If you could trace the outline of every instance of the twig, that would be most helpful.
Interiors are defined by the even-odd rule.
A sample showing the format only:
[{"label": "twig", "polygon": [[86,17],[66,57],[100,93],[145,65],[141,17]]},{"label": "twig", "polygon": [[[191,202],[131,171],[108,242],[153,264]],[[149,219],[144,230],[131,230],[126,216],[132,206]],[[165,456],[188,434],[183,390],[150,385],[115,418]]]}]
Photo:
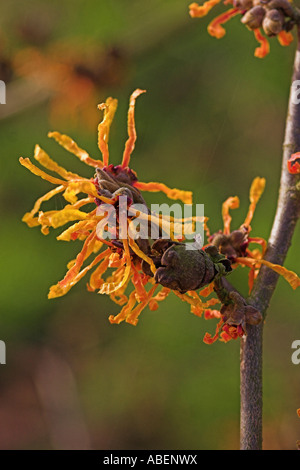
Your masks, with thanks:
[{"label": "twig", "polygon": [[[294,104],[292,98],[292,90],[291,88],[286,123],[285,138],[283,148],[283,156],[280,188],[277,209],[266,253],[265,259],[276,264],[283,264],[290,246],[295,227],[300,215],[300,184],[299,175],[291,175],[287,169],[287,162],[292,153],[300,151],[300,105]],[[262,448],[262,347],[263,325],[249,327],[248,335],[241,340],[241,363],[240,367],[241,383],[241,425],[240,444],[242,450],[256,450]],[[263,265],[260,272],[248,302],[260,311],[265,318],[270,301],[278,280],[278,274]],[[298,27],[298,45],[294,62],[294,70],[292,81],[300,80],[300,35]]]}]

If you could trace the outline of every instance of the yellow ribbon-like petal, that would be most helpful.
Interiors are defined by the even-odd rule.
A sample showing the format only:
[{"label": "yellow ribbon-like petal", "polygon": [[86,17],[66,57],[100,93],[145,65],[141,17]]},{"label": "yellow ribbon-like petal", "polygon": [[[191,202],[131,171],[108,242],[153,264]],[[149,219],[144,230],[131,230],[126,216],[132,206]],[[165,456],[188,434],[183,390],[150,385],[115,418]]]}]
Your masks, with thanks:
[{"label": "yellow ribbon-like petal", "polygon": [[257,204],[261,196],[264,191],[266,182],[265,178],[256,177],[253,181],[250,190],[249,198],[250,200],[250,205],[249,207],[247,216],[242,226],[249,227],[250,224],[252,220],[255,210]]},{"label": "yellow ribbon-like petal", "polygon": [[238,208],[239,206],[239,199],[236,195],[235,197],[230,197],[223,203],[222,208],[222,216],[224,225],[224,229],[223,231],[225,235],[229,235],[230,233],[230,226],[232,218],[229,213],[229,210]]},{"label": "yellow ribbon-like petal", "polygon": [[137,181],[132,185],[138,189],[142,191],[157,192],[161,191],[167,195],[171,199],[178,200],[178,199],[187,204],[192,204],[192,191],[186,191],[167,187],[164,183],[150,182],[146,183]]},{"label": "yellow ribbon-like petal", "polygon": [[272,263],[266,260],[260,259],[256,259],[245,257],[240,257],[235,260],[237,263],[244,264],[248,266],[253,266],[261,264],[265,265],[285,278],[286,280],[291,286],[294,290],[299,287],[300,287],[300,279],[297,274],[292,271],[288,270],[284,267],[280,265]]},{"label": "yellow ribbon-like petal", "polygon": [[49,155],[38,145],[35,146],[34,154],[34,158],[43,166],[47,169],[51,171],[55,172],[65,179],[67,180],[74,179],[81,179],[83,178],[74,173],[70,172],[66,170],[51,159]]},{"label": "yellow ribbon-like petal", "polygon": [[56,131],[48,133],[48,137],[53,138],[64,148],[79,158],[84,163],[95,168],[103,168],[103,162],[99,160],[95,160],[89,156],[87,152],[79,147],[69,136],[62,134]]},{"label": "yellow ribbon-like petal", "polygon": [[131,270],[131,260],[129,248],[128,243],[126,239],[122,240],[123,243],[125,256],[126,266],[124,273],[124,275],[121,281],[117,283],[115,282],[111,282],[109,283],[107,282],[102,285],[98,293],[103,294],[105,294],[109,295],[114,292],[121,288],[126,282],[129,277]]},{"label": "yellow ribbon-like petal", "polygon": [[106,102],[99,105],[97,109],[104,110],[104,116],[102,122],[98,126],[98,147],[102,154],[103,158],[103,166],[107,166],[109,162],[109,155],[108,144],[110,128],[117,108],[118,102],[117,100],[110,97],[111,98],[107,98]]}]

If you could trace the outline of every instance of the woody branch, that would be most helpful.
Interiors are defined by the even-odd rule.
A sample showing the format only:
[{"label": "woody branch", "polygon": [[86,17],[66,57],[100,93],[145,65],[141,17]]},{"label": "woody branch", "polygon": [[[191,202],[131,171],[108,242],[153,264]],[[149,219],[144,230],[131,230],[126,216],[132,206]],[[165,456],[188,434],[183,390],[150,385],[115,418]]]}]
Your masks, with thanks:
[{"label": "woody branch", "polygon": [[[292,153],[300,151],[300,106],[294,103],[291,87],[287,114],[283,153],[281,178],[277,209],[265,256],[266,261],[278,264],[283,264],[290,246],[295,228],[300,215],[300,176],[290,174],[287,169],[287,163]],[[241,361],[240,365],[241,387],[241,431],[240,444],[242,450],[262,449],[262,345],[263,323],[257,326],[249,326],[248,335],[241,340]],[[262,267],[248,302],[260,311],[265,319],[269,304],[278,280],[278,275],[266,266]],[[296,80],[300,80],[300,34],[298,25],[298,44],[294,62],[294,70],[292,78],[292,83]]]}]

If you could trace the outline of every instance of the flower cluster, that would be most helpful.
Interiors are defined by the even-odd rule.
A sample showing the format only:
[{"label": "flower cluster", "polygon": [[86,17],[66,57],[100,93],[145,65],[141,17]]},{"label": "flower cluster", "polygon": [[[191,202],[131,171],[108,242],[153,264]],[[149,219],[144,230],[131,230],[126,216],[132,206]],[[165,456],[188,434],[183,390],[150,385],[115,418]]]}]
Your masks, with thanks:
[{"label": "flower cluster", "polygon": [[[249,293],[251,292],[255,278],[257,277],[261,265],[265,265],[284,277],[294,290],[300,286],[300,278],[293,272],[280,265],[275,264],[263,259],[267,247],[267,243],[263,238],[257,237],[250,237],[251,228],[250,224],[254,214],[256,206],[265,188],[265,178],[256,177],[252,183],[249,196],[250,200],[249,208],[244,222],[238,229],[231,231],[231,218],[229,210],[239,208],[239,201],[238,197],[229,197],[223,204],[222,209],[222,213],[224,228],[208,237],[209,243],[217,247],[220,254],[224,254],[229,261],[230,259],[232,269],[236,269],[238,266],[249,267]],[[237,292],[232,292],[228,293],[219,281],[214,281],[214,289],[222,303],[220,311],[215,310],[212,316],[210,312],[205,318],[219,318],[215,334],[213,337],[207,333],[204,338],[204,342],[210,344],[219,339],[226,342],[232,339],[235,339],[246,334],[246,324],[258,324],[262,319],[261,314],[251,306],[247,305],[244,299]],[[262,250],[255,248],[250,249],[251,244],[258,244]]]},{"label": "flower cluster", "polygon": [[[47,235],[50,228],[58,228],[71,223],[56,239],[65,241],[80,240],[83,246],[77,257],[68,264],[68,271],[63,279],[51,287],[48,298],[62,297],[88,273],[92,271],[86,288],[90,291],[106,294],[122,308],[119,314],[108,317],[111,323],[127,322],[136,326],[141,311],[147,306],[152,310],[157,310],[159,302],[163,300],[172,292],[182,300],[190,304],[192,313],[207,319],[220,318],[216,333],[213,338],[207,333],[203,340],[209,344],[218,339],[226,342],[246,334],[246,324],[258,324],[261,320],[261,315],[236,294],[223,293],[222,279],[239,265],[250,267],[249,280],[250,289],[262,263],[284,276],[294,289],[300,285],[297,275],[278,265],[272,264],[262,259],[267,243],[261,238],[249,237],[250,225],[256,205],[263,191],[265,183],[264,178],[255,178],[250,190],[250,206],[245,221],[239,229],[231,232],[230,227],[231,217],[228,211],[239,206],[238,197],[231,197],[224,202],[222,212],[225,228],[211,236],[204,216],[202,220],[209,242],[204,248],[197,240],[187,249],[186,236],[195,232],[195,225],[199,217],[179,218],[151,213],[140,191],[156,192],[161,191],[171,199],[180,200],[184,203],[192,204],[192,192],[168,188],[165,184],[154,182],[146,183],[139,181],[136,173],[129,166],[131,155],[137,138],[134,113],[136,98],[145,91],[138,89],[131,94],[128,113],[128,135],[121,164],[116,166],[110,163],[108,143],[111,126],[117,106],[117,99],[110,98],[97,107],[105,113],[98,127],[98,145],[102,155],[102,160],[93,159],[69,137],[58,132],[50,132],[49,137],[53,138],[63,147],[93,169],[94,173],[91,179],[82,177],[61,167],[37,145],[33,156],[43,167],[59,176],[53,176],[35,165],[27,158],[20,158],[20,163],[34,174],[57,186],[37,200],[32,210],[24,215],[23,220],[30,227],[40,226],[43,234]],[[126,230],[137,215],[148,223],[156,224],[159,236],[155,241],[140,236],[134,237],[128,229],[125,235],[121,221],[125,212]],[[120,209],[121,198],[126,195],[125,211],[116,211],[116,223],[114,236],[107,239],[104,235],[105,230],[113,230],[107,223],[106,210],[98,211],[104,208]],[[41,204],[62,193],[67,203],[61,210],[41,210]],[[249,249],[249,243],[259,243],[263,251]],[[142,203],[145,210],[134,212],[135,203]],[[166,224],[170,227],[169,238],[162,237]],[[220,310],[210,309],[217,304],[223,304]],[[178,225],[182,236],[178,238]]]},{"label": "flower cluster", "polygon": [[[270,49],[268,39],[261,33],[261,27],[267,37],[277,36],[279,43],[283,46],[289,45],[293,39],[291,32],[292,28],[299,19],[299,12],[291,4],[288,0],[224,0],[224,5],[232,5],[232,8],[217,17],[209,24],[208,29],[209,34],[219,39],[225,35],[225,30],[222,25],[234,16],[241,15],[241,22],[246,25],[248,29],[253,31],[256,39],[261,44],[256,49],[254,55],[259,58],[263,58],[268,54]],[[190,15],[193,19],[205,16],[213,7],[221,2],[221,0],[208,0],[201,6],[196,3],[189,4]]]},{"label": "flower cluster", "polygon": [[[161,256],[157,247],[149,245],[148,240],[136,240],[130,237],[121,239],[118,226],[116,240],[102,239],[98,229],[105,215],[97,215],[97,207],[103,203],[116,206],[121,195],[125,192],[130,195],[129,200],[143,200],[140,191],[163,192],[171,199],[178,199],[185,203],[192,204],[192,192],[168,188],[165,184],[153,182],[145,183],[139,181],[135,172],[129,168],[130,157],[135,146],[136,134],[134,113],[136,98],[145,91],[138,89],[131,95],[128,116],[128,139],[125,146],[121,165],[115,166],[109,163],[109,155],[108,142],[110,129],[117,106],[117,100],[110,98],[98,107],[104,111],[104,117],[98,128],[98,145],[104,160],[94,160],[69,137],[56,132],[50,132],[48,136],[53,138],[63,147],[95,170],[95,175],[90,179],[84,178],[59,166],[49,155],[37,145],[33,157],[48,171],[56,173],[60,178],[53,176],[34,165],[28,158],[20,158],[20,163],[34,174],[57,186],[38,199],[30,213],[25,214],[23,220],[30,227],[41,226],[42,233],[47,235],[51,227],[55,229],[72,222],[56,239],[66,241],[79,240],[83,242],[83,246],[77,257],[68,264],[68,270],[64,278],[50,289],[48,297],[53,298],[63,296],[89,272],[94,269],[87,285],[88,291],[97,291],[101,294],[106,294],[122,308],[118,315],[109,317],[110,323],[119,323],[125,321],[136,326],[140,313],[148,305],[151,310],[156,310],[159,302],[165,299],[171,292],[171,288],[160,285],[154,276],[161,265]],[[207,296],[213,290],[211,288],[198,295],[195,291],[184,293],[174,291],[180,298],[190,304],[193,312],[199,315],[210,306],[220,302],[216,297],[203,303],[200,296]],[[67,202],[64,208],[60,210],[41,211],[41,204],[61,193]],[[171,240],[177,243],[174,235],[175,225],[190,222],[184,219],[177,221],[171,218]],[[157,218],[157,224],[161,230],[165,221],[163,216]],[[195,217],[191,217],[190,224],[192,231],[195,223]],[[103,279],[110,267],[112,272]],[[128,223],[133,218],[127,214]],[[78,199],[78,194],[85,194],[82,198]],[[87,263],[88,258],[94,256],[92,260]],[[92,204],[92,210],[88,211]]]},{"label": "flower cluster", "polygon": [[[209,242],[217,247],[221,253],[231,260],[232,268],[235,269],[238,265],[250,267],[249,278],[249,293],[251,292],[254,281],[258,274],[261,264],[265,265],[284,277],[294,289],[300,286],[300,279],[295,273],[286,269],[283,266],[271,263],[263,259],[267,247],[267,243],[263,238],[257,237],[250,237],[251,227],[251,223],[255,210],[257,204],[265,188],[265,179],[258,177],[253,180],[249,195],[250,203],[247,215],[243,223],[238,229],[231,231],[231,217],[229,211],[239,207],[239,197],[230,197],[223,203],[222,210],[222,215],[224,224],[224,228],[209,237]],[[261,246],[261,250],[257,249],[250,249],[249,244],[257,244]]]}]

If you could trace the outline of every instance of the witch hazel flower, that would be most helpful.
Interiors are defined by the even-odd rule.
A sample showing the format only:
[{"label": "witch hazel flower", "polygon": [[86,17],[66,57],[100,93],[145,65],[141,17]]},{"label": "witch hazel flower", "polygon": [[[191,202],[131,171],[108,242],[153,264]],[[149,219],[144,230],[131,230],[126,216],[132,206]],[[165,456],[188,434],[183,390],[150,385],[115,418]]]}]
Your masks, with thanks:
[{"label": "witch hazel flower", "polygon": [[[254,57],[263,58],[270,52],[270,46],[267,37],[276,37],[282,46],[287,46],[293,41],[292,28],[300,21],[300,12],[287,0],[224,0],[223,4],[232,6],[223,13],[212,20],[208,27],[208,31],[210,35],[219,39],[223,37],[226,32],[223,25],[235,16],[239,16],[241,21],[249,30],[253,31],[255,37],[260,45],[255,50]],[[202,5],[195,3],[190,4],[189,9],[190,16],[193,18],[200,18],[207,15],[213,7],[221,3],[221,0],[208,0]]]},{"label": "witch hazel flower", "polygon": [[[186,204],[192,204],[192,192],[167,187],[164,183],[152,182],[141,182],[133,169],[129,167],[137,136],[135,125],[135,100],[145,91],[138,89],[131,94],[128,113],[128,138],[125,145],[121,165],[110,164],[108,141],[111,127],[117,107],[117,99],[109,98],[98,107],[104,114],[102,122],[98,125],[98,146],[102,155],[102,160],[93,158],[69,137],[58,132],[50,132],[49,137],[53,138],[64,148],[94,170],[91,178],[85,178],[60,166],[43,150],[37,145],[34,152],[34,158],[47,172],[35,165],[27,158],[20,158],[20,163],[34,174],[56,186],[37,200],[32,210],[24,215],[23,220],[30,227],[40,226],[43,234],[47,235],[51,228],[56,229],[70,224],[56,239],[63,241],[79,240],[84,244],[76,257],[67,264],[67,272],[63,279],[51,287],[48,296],[50,300],[65,295],[84,277],[89,274],[88,291],[107,295],[122,308],[118,315],[109,315],[109,322],[118,324],[124,321],[135,326],[142,311],[148,306],[151,311],[156,310],[161,302],[172,292],[183,301],[189,304],[193,315],[207,319],[220,318],[215,337],[205,334],[204,341],[209,344],[219,338],[226,342],[246,334],[246,323],[255,324],[261,320],[260,314],[249,307],[243,299],[233,294],[223,296],[220,287],[220,281],[239,265],[250,267],[249,282],[250,289],[261,265],[265,264],[284,276],[294,289],[299,286],[300,281],[297,275],[281,266],[272,264],[262,259],[267,244],[263,239],[249,236],[251,229],[250,224],[258,201],[266,184],[264,178],[255,178],[250,190],[250,205],[245,221],[239,229],[231,231],[230,225],[231,221],[230,210],[239,206],[238,197],[231,197],[224,202],[222,212],[224,223],[224,230],[210,235],[206,217],[200,217],[207,235],[209,243],[204,248],[197,238],[192,244],[186,238],[189,233],[194,234],[198,216],[176,218],[153,213],[146,204],[142,192],[163,192],[171,199],[180,201]],[[129,230],[137,216],[148,224],[155,224],[158,234],[157,238],[137,236]],[[61,209],[42,211],[42,204],[57,196],[61,193],[67,204]],[[115,216],[115,224],[109,225],[107,215],[111,211]],[[263,250],[249,249],[251,243],[258,243]],[[170,230],[167,239],[162,236],[166,226]],[[178,238],[178,226],[182,235]],[[127,203],[122,207],[123,197]],[[220,310],[213,308],[217,305],[221,306]],[[140,210],[134,209],[138,203]]]},{"label": "witch hazel flower", "polygon": [[[264,178],[256,177],[251,184],[249,195],[250,203],[247,215],[244,221],[238,229],[231,231],[231,219],[230,210],[239,208],[239,199],[237,196],[228,198],[223,204],[222,209],[222,214],[224,226],[223,229],[213,234],[209,238],[209,242],[218,248],[218,250],[230,260],[232,268],[235,269],[239,266],[246,266],[250,268],[249,275],[249,293],[251,292],[254,281],[258,274],[261,265],[265,265],[284,277],[294,290],[300,286],[300,278],[293,272],[288,270],[284,267],[267,261],[263,259],[267,247],[267,243],[262,237],[254,237],[249,234],[252,232],[251,223],[255,212],[256,206],[264,190],[266,182]],[[261,249],[252,248],[253,244],[259,245]]]},{"label": "witch hazel flower", "polygon": [[[256,177],[253,181],[249,192],[250,204],[245,220],[239,228],[232,231],[231,226],[232,218],[230,214],[230,210],[239,208],[239,199],[237,196],[228,198],[223,204],[222,209],[222,214],[224,226],[223,229],[208,236],[209,244],[217,247],[219,253],[224,255],[231,263],[232,270],[236,270],[239,266],[250,268],[248,276],[249,292],[250,293],[261,266],[265,265],[283,277],[290,284],[293,289],[300,287],[300,278],[293,272],[280,265],[272,263],[263,259],[267,247],[267,243],[262,237],[254,237],[250,235],[252,229],[250,224],[252,221],[257,204],[264,190],[266,182],[264,178]],[[262,316],[255,308],[248,304],[242,296],[236,291],[228,292],[224,287],[221,279],[215,279],[213,283],[213,289],[216,293],[222,304],[221,309],[205,316],[208,319],[218,318],[219,319],[214,336],[207,332],[203,340],[208,344],[212,344],[218,339],[225,342],[244,336],[247,332],[246,324],[255,325],[262,321]],[[252,247],[256,244],[260,249]]]},{"label": "witch hazel flower", "polygon": [[[32,173],[53,184],[55,187],[37,200],[32,210],[24,215],[23,220],[30,227],[40,226],[43,234],[47,235],[51,228],[56,229],[72,223],[56,238],[61,241],[68,241],[80,240],[83,244],[81,251],[67,266],[68,270],[63,279],[51,287],[48,296],[49,300],[66,294],[85,276],[90,275],[87,287],[89,291],[109,295],[111,300],[122,307],[119,314],[109,316],[109,322],[118,324],[123,321],[136,326],[140,313],[148,306],[153,311],[157,309],[159,304],[172,292],[172,286],[168,287],[159,281],[166,277],[167,268],[166,264],[170,258],[170,252],[163,259],[161,247],[147,239],[132,237],[129,230],[125,230],[126,235],[122,234],[122,227],[118,216],[114,228],[115,236],[108,239],[103,237],[106,221],[106,213],[110,208],[115,209],[119,208],[122,197],[126,196],[125,223],[127,229],[136,216],[131,210],[135,203],[142,203],[146,209],[138,215],[148,221],[151,214],[151,223],[157,224],[158,231],[163,231],[166,222],[170,230],[170,240],[162,242],[179,244],[175,235],[175,229],[180,225],[189,226],[193,229],[197,216],[190,217],[189,220],[153,215],[148,210],[141,192],[164,192],[170,199],[182,201],[187,204],[192,204],[192,192],[170,188],[163,183],[153,182],[141,182],[134,170],[129,167],[131,155],[134,149],[137,136],[135,125],[135,101],[145,90],[136,89],[130,97],[128,116],[128,136],[120,166],[110,163],[108,145],[110,130],[117,107],[117,99],[110,98],[97,107],[104,112],[104,117],[98,128],[98,146],[102,155],[102,160],[93,158],[69,137],[58,132],[49,132],[49,137],[53,138],[65,149],[91,168],[93,173],[92,178],[85,178],[60,166],[39,146],[35,147],[34,158],[47,172],[32,163],[29,158],[20,158],[20,163]],[[175,294],[190,304],[193,312],[199,315],[207,308],[221,302],[216,298],[203,302],[195,291],[185,293],[174,290]],[[214,277],[214,266],[222,266],[217,258],[214,263],[208,254],[203,254],[203,270],[202,281],[197,281],[197,287],[208,284]],[[41,207],[43,203],[55,197],[61,193],[67,204],[62,209],[43,211]],[[205,274],[205,266],[210,261],[210,275]],[[208,295],[207,290],[202,293],[204,297]]]}]

